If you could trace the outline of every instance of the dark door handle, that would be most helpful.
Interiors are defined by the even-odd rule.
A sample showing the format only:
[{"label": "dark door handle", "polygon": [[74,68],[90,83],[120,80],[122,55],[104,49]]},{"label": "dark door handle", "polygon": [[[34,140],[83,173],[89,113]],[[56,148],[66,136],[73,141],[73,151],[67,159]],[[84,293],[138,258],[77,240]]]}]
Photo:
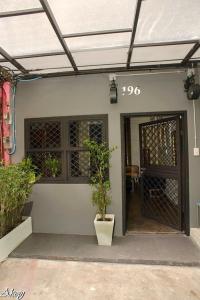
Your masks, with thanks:
[{"label": "dark door handle", "polygon": [[146,168],[141,168],[140,170],[140,174],[143,175],[143,174],[146,170]]}]

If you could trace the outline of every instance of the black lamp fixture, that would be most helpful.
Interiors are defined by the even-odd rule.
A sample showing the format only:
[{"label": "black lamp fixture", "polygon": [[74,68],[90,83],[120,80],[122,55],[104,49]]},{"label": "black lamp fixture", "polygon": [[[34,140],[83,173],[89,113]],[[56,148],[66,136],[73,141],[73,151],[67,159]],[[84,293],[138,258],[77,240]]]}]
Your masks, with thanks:
[{"label": "black lamp fixture", "polygon": [[195,75],[193,71],[188,70],[188,72],[186,80],[184,81],[184,85],[185,91],[187,94],[188,101],[189,100],[195,100],[199,99],[200,95],[200,86],[199,84],[195,82]]},{"label": "black lamp fixture", "polygon": [[117,75],[113,74],[109,76],[110,78],[110,103],[112,104],[116,104],[118,101],[118,94],[116,80],[116,76]]},{"label": "black lamp fixture", "polygon": [[199,99],[200,95],[200,85],[198,84],[194,84],[190,86],[188,92],[187,91],[187,96],[189,100],[195,100]]}]

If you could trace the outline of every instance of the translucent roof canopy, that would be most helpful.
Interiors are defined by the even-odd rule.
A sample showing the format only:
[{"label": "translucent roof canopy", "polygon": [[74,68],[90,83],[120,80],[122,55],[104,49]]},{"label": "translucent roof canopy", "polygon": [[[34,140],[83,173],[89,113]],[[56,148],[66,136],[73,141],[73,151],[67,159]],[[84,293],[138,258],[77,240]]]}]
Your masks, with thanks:
[{"label": "translucent roof canopy", "polygon": [[131,32],[123,32],[125,33],[107,34],[97,35],[99,36],[93,35],[81,37],[66,38],[65,40],[69,48],[72,52],[77,52],[80,50],[85,50],[106,48],[129,47],[131,35]]},{"label": "translucent roof canopy", "polygon": [[12,69],[15,73],[46,74],[54,74],[66,72],[72,74],[95,72],[124,70],[138,68],[147,68],[187,66],[192,62],[196,63],[200,61],[200,0],[115,0],[111,1],[105,0],[81,0],[77,1],[65,0],[7,0],[0,2],[0,65]]},{"label": "translucent roof canopy", "polygon": [[15,56],[27,54],[34,54],[46,52],[51,51],[62,51],[62,47],[59,42],[53,29],[49,24],[48,18],[45,14],[41,13],[42,14],[27,15],[5,18],[0,18],[0,26],[1,38],[0,42],[2,48],[6,50],[10,55]]},{"label": "translucent roof canopy", "polygon": [[147,0],[142,2],[141,10],[140,15],[135,42],[137,43],[154,42],[159,42],[176,41],[194,39],[200,39],[200,1],[198,0]]},{"label": "translucent roof canopy", "polygon": [[77,1],[63,0],[48,0],[49,3],[61,30],[63,33],[68,34],[93,31],[121,29],[126,28],[131,28],[133,23],[133,18],[137,0],[114,0],[110,1],[106,0],[81,0]]},{"label": "translucent roof canopy", "polygon": [[170,45],[160,46],[138,47],[133,49],[131,63],[135,63],[139,64],[140,62],[144,63],[145,62],[154,63],[159,61],[160,62],[167,62],[167,61],[171,62],[175,60],[181,62],[190,50],[193,45],[194,47],[194,44],[182,44],[180,45]]},{"label": "translucent roof canopy", "polygon": [[3,12],[16,11],[28,9],[37,8],[41,8],[41,4],[40,4],[39,0],[7,0],[5,1],[1,1],[0,7],[0,11]]}]

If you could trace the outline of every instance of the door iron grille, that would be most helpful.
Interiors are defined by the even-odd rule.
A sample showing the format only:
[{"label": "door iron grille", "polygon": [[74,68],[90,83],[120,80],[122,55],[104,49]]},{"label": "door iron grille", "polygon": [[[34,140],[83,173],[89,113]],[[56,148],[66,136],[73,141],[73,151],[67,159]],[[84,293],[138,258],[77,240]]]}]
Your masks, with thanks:
[{"label": "door iron grille", "polygon": [[143,215],[157,220],[163,223],[172,226],[170,227],[178,228],[178,183],[177,179],[168,178],[164,178],[160,176],[143,176],[143,190],[144,195],[143,206]]},{"label": "door iron grille", "polygon": [[180,140],[179,117],[173,117],[171,118],[140,124],[140,141],[141,165],[142,207],[142,212],[145,217],[148,217],[179,230],[181,229],[181,197],[180,154]]},{"label": "door iron grille", "polygon": [[141,129],[142,131],[142,149],[143,153],[142,158],[142,164],[153,166],[176,166],[177,163],[176,158],[176,120],[166,121],[163,120],[162,122],[158,122],[157,124],[153,123],[153,124],[148,123],[147,125],[143,125]]}]

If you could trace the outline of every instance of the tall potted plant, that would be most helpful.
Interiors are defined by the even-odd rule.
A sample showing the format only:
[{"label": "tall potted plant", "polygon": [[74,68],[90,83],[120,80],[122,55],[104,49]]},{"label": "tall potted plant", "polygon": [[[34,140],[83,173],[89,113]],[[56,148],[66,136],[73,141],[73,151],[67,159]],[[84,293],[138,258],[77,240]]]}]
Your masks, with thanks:
[{"label": "tall potted plant", "polygon": [[97,206],[97,213],[94,222],[98,243],[100,245],[107,245],[111,246],[112,242],[112,238],[114,225],[114,214],[107,214],[107,206],[111,204],[111,197],[110,193],[111,189],[111,186],[108,174],[109,169],[110,165],[110,160],[111,154],[115,149],[116,147],[109,148],[106,143],[98,143],[94,141],[90,140],[85,140],[84,144],[89,151],[91,168],[90,173],[90,184],[92,188],[92,202],[94,206]]},{"label": "tall potted plant", "polygon": [[21,162],[16,164],[12,164],[8,166],[0,165],[0,261],[4,259],[32,232],[32,228],[31,217],[30,217],[23,221],[23,210],[26,202],[28,198],[31,193],[33,185],[37,179],[35,175],[35,170],[32,164],[30,159],[25,159]]}]

